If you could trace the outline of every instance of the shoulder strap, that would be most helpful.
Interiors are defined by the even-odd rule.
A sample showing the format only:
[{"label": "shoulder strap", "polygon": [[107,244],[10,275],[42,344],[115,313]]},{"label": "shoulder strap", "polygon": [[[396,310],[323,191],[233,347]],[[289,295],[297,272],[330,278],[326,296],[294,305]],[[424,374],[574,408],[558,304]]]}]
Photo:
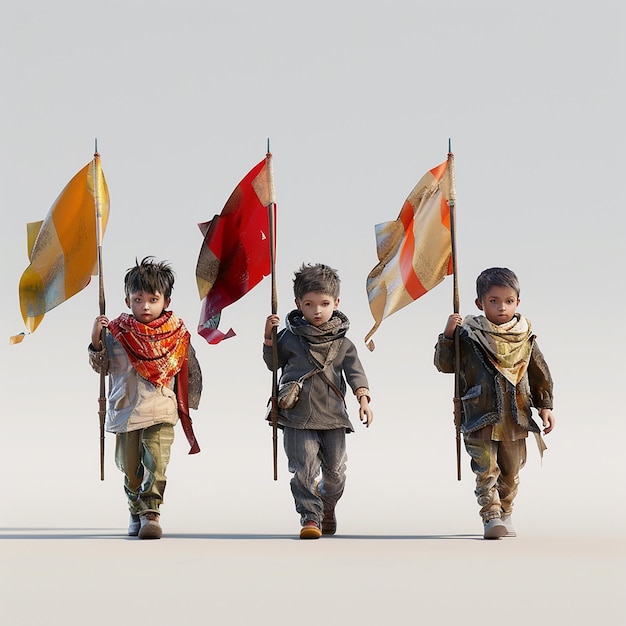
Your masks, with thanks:
[{"label": "shoulder strap", "polygon": [[324,370],[318,370],[319,373],[322,378],[331,388],[339,398],[344,404],[345,406],[345,399],[343,395],[337,387],[326,375],[323,371]]},{"label": "shoulder strap", "polygon": [[321,371],[316,368],[300,377],[297,382],[301,384],[302,383],[307,379],[315,374],[319,371]]},{"label": "shoulder strap", "polygon": [[311,363],[315,366],[314,370],[306,374],[298,380],[301,382],[318,372],[322,378],[335,393],[342,402],[346,405],[344,396],[334,383],[328,378],[324,372],[324,370],[328,364],[332,362],[332,361],[338,353],[344,338],[339,338],[334,340],[325,363],[323,369],[320,369],[318,364],[312,356],[308,347],[307,342],[300,336],[298,336],[300,340],[305,348],[308,357]]}]

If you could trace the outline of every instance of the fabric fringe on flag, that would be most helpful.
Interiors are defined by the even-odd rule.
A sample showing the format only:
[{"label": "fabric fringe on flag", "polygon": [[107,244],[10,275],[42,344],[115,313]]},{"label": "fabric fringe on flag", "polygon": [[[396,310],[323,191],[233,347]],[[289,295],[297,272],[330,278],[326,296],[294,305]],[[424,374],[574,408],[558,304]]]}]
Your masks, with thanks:
[{"label": "fabric fringe on flag", "polygon": [[[106,227],[109,211],[109,195],[98,153],[93,159],[73,177],[60,194],[43,221],[27,223],[27,242],[29,265],[22,275],[19,285],[20,308],[25,325],[29,333],[34,333],[46,313],[83,289],[98,272],[97,261],[98,238],[96,220],[96,213],[100,213],[103,232]],[[10,338],[10,343],[19,343],[26,336],[22,333]]]},{"label": "fabric fringe on flag", "polygon": [[222,310],[242,297],[270,273],[270,232],[268,207],[275,211],[275,199],[270,153],[266,158],[254,167],[239,183],[227,201],[221,213],[209,221],[198,225],[204,237],[197,264],[196,275],[199,292],[202,303],[198,333],[212,345],[235,335],[231,328],[225,334],[218,329]]},{"label": "fabric fringe on flag", "polygon": [[397,220],[375,225],[377,253],[379,262],[367,277],[366,286],[370,308],[376,323],[364,339],[370,351],[374,349],[374,343],[370,339],[384,319],[420,297],[440,283],[446,276],[453,273],[449,202],[454,196],[453,171],[453,156],[449,155],[448,160],[427,172],[410,193],[401,210]]}]

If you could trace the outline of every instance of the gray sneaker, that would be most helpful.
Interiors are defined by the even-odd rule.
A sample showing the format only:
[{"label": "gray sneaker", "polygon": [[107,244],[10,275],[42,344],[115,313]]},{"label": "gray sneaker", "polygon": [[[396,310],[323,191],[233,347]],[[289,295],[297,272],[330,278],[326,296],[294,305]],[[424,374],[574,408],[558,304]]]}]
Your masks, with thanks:
[{"label": "gray sneaker", "polygon": [[159,521],[159,513],[151,510],[140,513],[140,528],[138,534],[139,539],[160,539],[162,535],[162,530]]},{"label": "gray sneaker", "polygon": [[140,519],[138,514],[132,514],[131,512],[129,521],[128,532],[128,536],[138,536],[140,528]]},{"label": "gray sneaker", "polygon": [[485,522],[484,523],[484,539],[499,539],[507,534],[507,528],[500,518],[492,518]]},{"label": "gray sneaker", "polygon": [[502,515],[501,520],[505,526],[507,530],[505,537],[516,537],[517,535],[516,531],[512,523],[511,515]]}]

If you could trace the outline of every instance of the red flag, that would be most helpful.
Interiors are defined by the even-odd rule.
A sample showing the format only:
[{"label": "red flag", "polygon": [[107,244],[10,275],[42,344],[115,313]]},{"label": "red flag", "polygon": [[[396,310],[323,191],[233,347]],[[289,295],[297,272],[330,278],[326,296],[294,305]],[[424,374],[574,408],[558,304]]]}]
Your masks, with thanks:
[{"label": "red flag", "polygon": [[453,273],[452,259],[449,202],[454,196],[453,161],[450,153],[448,160],[426,173],[408,196],[397,220],[376,225],[376,236],[379,264],[368,274],[367,289],[370,308],[376,323],[364,339],[371,351],[375,345],[369,340],[385,318],[417,299],[436,286],[448,275]]},{"label": "red flag", "polygon": [[198,329],[198,333],[210,343],[215,344],[236,334],[230,328],[225,334],[217,329],[222,310],[242,297],[270,273],[270,239],[268,205],[274,205],[274,190],[271,166],[271,155],[269,155],[252,169],[237,186],[226,203],[220,215],[207,222],[199,224],[204,240],[197,263],[196,276],[202,306]]}]

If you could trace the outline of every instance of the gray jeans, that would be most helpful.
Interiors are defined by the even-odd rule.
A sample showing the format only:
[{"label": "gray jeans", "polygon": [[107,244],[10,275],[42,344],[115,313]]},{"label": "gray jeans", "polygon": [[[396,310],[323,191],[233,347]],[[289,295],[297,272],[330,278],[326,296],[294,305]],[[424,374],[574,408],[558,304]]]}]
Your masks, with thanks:
[{"label": "gray jeans", "polygon": [[346,432],[344,428],[328,430],[310,430],[284,427],[284,446],[288,461],[288,469],[294,475],[290,483],[292,494],[294,498],[296,510],[300,515],[302,525],[309,519],[320,524],[325,511],[334,508],[343,493],[346,479],[346,463],[347,459],[345,438]]},{"label": "gray jeans", "polygon": [[484,521],[512,513],[514,499],[517,494],[519,485],[519,471],[526,463],[526,438],[513,441],[494,441],[465,437],[465,447],[471,458],[471,467],[476,476],[476,486],[475,493],[478,503],[481,507],[480,514]]}]

